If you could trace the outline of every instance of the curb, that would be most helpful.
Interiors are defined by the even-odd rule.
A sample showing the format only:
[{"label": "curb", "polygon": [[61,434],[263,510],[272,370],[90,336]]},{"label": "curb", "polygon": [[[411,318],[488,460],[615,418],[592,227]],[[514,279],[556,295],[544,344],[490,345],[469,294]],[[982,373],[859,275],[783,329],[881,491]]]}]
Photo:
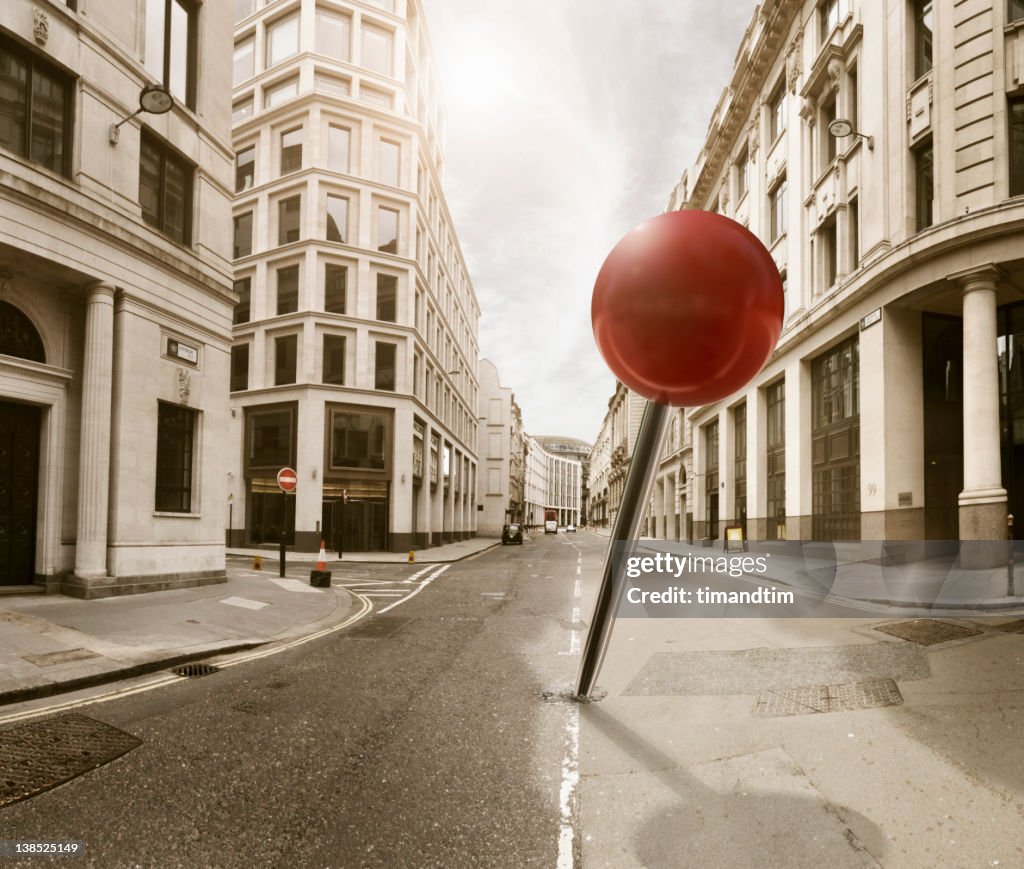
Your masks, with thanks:
[{"label": "curb", "polygon": [[191,653],[171,656],[63,681],[16,689],[0,693],[0,706],[48,697],[144,675],[176,666],[222,655],[245,651],[265,646],[273,640],[242,643],[208,649]]},{"label": "curb", "polygon": [[[415,564],[437,564],[456,563],[481,554],[501,545],[499,539],[490,545],[476,551],[454,558],[443,559],[417,558]],[[407,561],[398,559],[385,561],[380,560],[344,559],[327,560],[327,564],[340,566],[356,564],[407,564]],[[240,558],[250,558],[249,553],[228,552],[225,557]],[[315,561],[295,561],[287,559],[290,565],[296,565],[315,564]],[[277,557],[268,557],[262,559],[264,563],[279,564]]]}]

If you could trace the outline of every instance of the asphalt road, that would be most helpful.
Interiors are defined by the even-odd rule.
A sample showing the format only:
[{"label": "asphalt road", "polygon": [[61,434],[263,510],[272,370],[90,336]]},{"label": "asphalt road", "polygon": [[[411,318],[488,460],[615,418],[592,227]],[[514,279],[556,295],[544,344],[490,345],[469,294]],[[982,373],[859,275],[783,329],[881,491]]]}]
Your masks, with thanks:
[{"label": "asphalt road", "polygon": [[[85,842],[87,863],[100,866],[554,867],[579,865],[578,836],[572,828],[572,796],[563,790],[575,705],[545,696],[571,687],[579,659],[572,653],[581,577],[594,582],[606,541],[589,534],[546,536],[541,532],[521,546],[501,547],[451,567],[421,593],[380,614],[390,601],[385,593],[375,599],[377,613],[341,632],[269,658],[119,700],[83,707],[78,711],[137,736],[143,744],[121,758],[53,790],[0,810],[0,839],[73,839]],[[403,564],[371,567],[366,576],[386,592],[389,579],[411,573]]]}]

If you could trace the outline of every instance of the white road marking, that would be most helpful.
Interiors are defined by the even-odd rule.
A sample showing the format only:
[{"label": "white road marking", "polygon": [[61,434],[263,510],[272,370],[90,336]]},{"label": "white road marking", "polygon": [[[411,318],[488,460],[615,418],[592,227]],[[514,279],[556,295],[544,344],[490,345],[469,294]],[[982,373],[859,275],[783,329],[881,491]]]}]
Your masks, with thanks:
[{"label": "white road marking", "polygon": [[576,570],[576,574],[579,575],[581,575],[581,567],[579,566],[577,566]]},{"label": "white road marking", "polygon": [[267,602],[258,601],[237,597],[231,597],[222,599],[218,603],[254,610],[259,610],[269,605]]},{"label": "white road marking", "polygon": [[426,573],[435,567],[435,565],[428,565],[410,576],[404,580],[404,584],[411,584],[422,575]]},{"label": "white road marking", "polygon": [[414,597],[428,585],[442,574],[449,568],[450,564],[445,564],[433,573],[428,576],[409,594],[405,597],[380,610],[379,613],[382,614]]},{"label": "white road marking", "polygon": [[574,597],[579,598],[581,597],[581,579],[576,579],[574,587]]},{"label": "white road marking", "polygon": [[287,591],[303,593],[315,593],[320,594],[325,593],[320,589],[311,587],[308,583],[298,579],[291,579],[269,578],[269,580]]}]

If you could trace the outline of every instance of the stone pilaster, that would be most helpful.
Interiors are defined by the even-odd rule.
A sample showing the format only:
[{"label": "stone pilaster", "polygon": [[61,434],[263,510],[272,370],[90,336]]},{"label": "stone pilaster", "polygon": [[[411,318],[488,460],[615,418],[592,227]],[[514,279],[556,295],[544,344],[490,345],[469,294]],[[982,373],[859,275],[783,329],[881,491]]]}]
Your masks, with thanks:
[{"label": "stone pilaster", "polygon": [[[998,363],[997,352],[996,291],[999,272],[995,267],[989,266],[955,276],[963,291],[963,422],[964,488],[959,497],[959,534],[962,541],[1002,541],[1006,535],[1007,493],[1001,482]],[[1000,563],[1006,558],[999,546],[961,548],[961,561],[966,566],[982,567]]]},{"label": "stone pilaster", "polygon": [[98,282],[89,287],[87,297],[82,392],[75,576],[84,579],[96,579],[107,576],[106,548],[107,542],[110,470],[111,406],[114,330],[114,287]]}]

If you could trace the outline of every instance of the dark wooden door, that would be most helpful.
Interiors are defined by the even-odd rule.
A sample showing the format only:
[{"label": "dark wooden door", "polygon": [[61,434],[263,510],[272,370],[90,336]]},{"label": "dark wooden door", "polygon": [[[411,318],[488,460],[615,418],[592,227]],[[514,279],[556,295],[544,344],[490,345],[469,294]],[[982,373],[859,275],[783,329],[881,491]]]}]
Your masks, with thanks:
[{"label": "dark wooden door", "polygon": [[38,407],[14,403],[0,402],[0,585],[20,585],[34,583],[40,424],[40,411]]}]

